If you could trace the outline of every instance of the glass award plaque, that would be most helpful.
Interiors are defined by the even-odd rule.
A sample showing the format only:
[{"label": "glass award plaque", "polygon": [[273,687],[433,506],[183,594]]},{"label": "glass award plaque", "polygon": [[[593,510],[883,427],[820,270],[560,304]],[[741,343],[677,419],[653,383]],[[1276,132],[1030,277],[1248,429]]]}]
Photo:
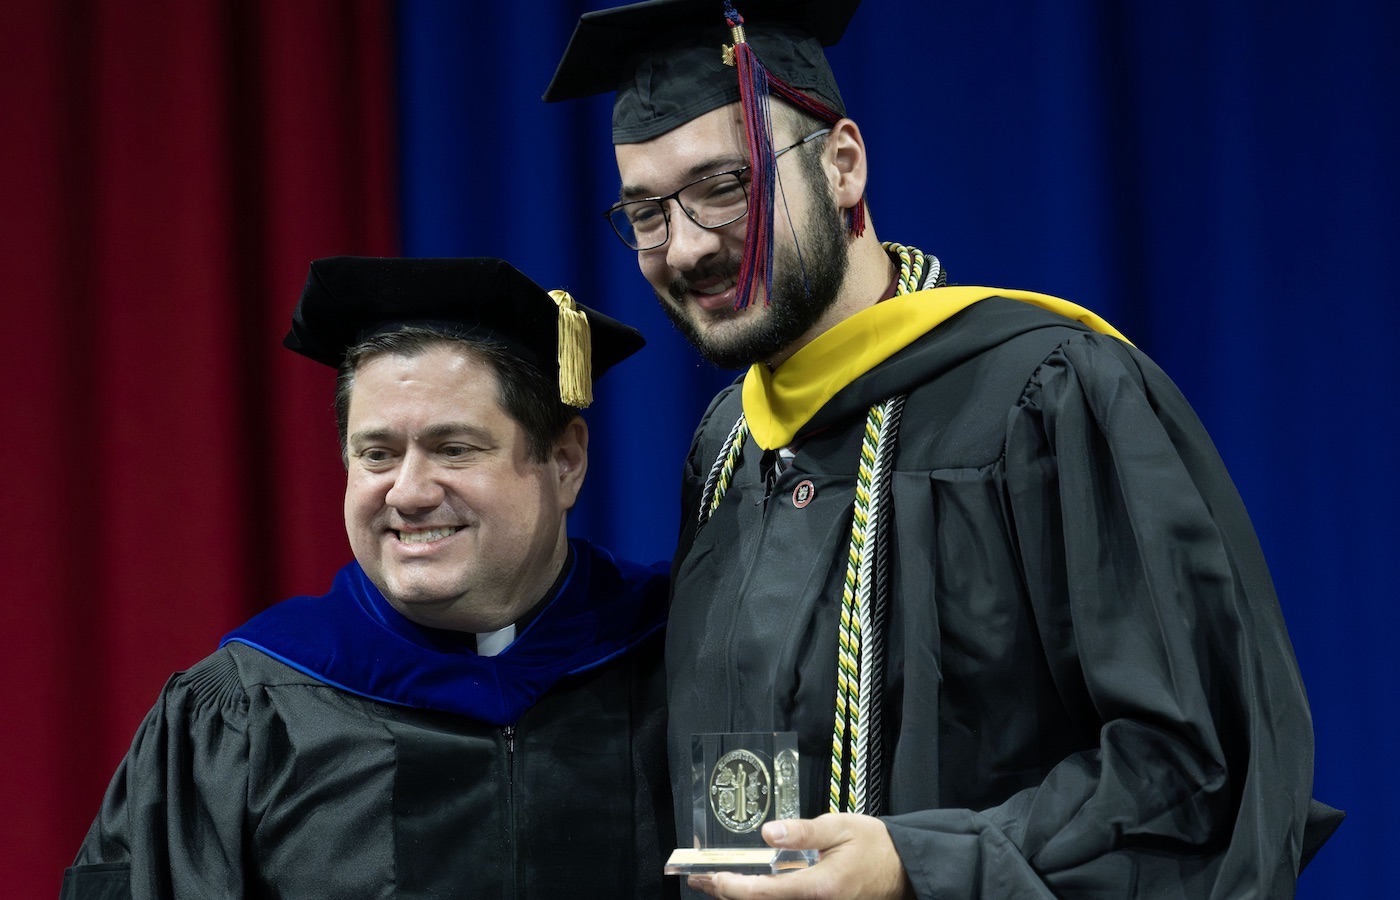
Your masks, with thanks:
[{"label": "glass award plaque", "polygon": [[694,874],[727,871],[749,874],[768,874],[808,867],[816,861],[817,851],[778,850],[764,843],[760,827],[769,820],[800,817],[797,738],[794,732],[702,734],[693,736],[692,797],[693,847],[676,849],[665,866],[665,874]]}]

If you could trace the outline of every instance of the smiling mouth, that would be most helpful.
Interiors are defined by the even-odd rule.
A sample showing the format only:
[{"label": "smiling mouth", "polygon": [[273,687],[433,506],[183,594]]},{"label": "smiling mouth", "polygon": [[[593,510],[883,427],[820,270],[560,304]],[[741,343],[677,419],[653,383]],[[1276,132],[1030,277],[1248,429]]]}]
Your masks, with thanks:
[{"label": "smiling mouth", "polygon": [[705,295],[719,295],[729,290],[736,283],[733,279],[725,278],[714,283],[701,285],[694,285],[690,288],[694,293]]},{"label": "smiling mouth", "polygon": [[407,531],[399,530],[395,532],[401,542],[409,544],[421,544],[441,539],[451,535],[462,529],[458,526],[449,526],[417,531]]},{"label": "smiling mouth", "polygon": [[671,299],[682,305],[691,302],[708,311],[733,304],[732,292],[736,286],[741,266],[738,259],[724,259],[705,262],[692,270],[674,277],[667,286]]},{"label": "smiling mouth", "polygon": [[690,286],[685,293],[674,297],[676,304],[683,307],[689,306],[708,316],[720,316],[727,317],[735,312],[735,286],[733,282],[726,282],[702,288]]}]

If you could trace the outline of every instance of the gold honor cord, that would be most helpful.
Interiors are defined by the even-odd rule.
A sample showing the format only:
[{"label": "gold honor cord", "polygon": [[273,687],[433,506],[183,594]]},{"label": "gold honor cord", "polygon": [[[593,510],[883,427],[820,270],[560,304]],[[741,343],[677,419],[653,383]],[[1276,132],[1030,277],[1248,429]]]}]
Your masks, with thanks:
[{"label": "gold honor cord", "polygon": [[721,502],[732,482],[733,474],[742,455],[742,450],[749,433],[745,416],[741,414],[726,439],[721,451],[708,476],[702,495],[699,513],[699,523],[703,525]]},{"label": "gold honor cord", "polygon": [[920,250],[884,241],[883,245],[887,251],[896,253],[901,263],[897,286],[896,295],[901,295],[917,291],[923,288],[922,280],[924,276],[925,256]]},{"label": "gold honor cord", "polygon": [[875,638],[871,631],[871,544],[878,512],[876,462],[890,400],[870,408],[865,426],[857,475],[851,540],[849,547],[838,634],[836,712],[833,736],[829,810],[835,812],[843,811],[841,796],[844,781],[846,800],[845,812],[865,812],[865,783],[868,737],[865,727],[869,721],[871,668],[867,663],[869,645]]}]

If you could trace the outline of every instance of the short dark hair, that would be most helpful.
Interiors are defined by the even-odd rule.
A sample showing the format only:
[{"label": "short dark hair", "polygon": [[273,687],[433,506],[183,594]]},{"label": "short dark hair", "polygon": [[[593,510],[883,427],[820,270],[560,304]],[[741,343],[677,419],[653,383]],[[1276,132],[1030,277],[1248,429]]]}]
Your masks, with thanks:
[{"label": "short dark hair", "polygon": [[570,422],[579,414],[578,410],[559,400],[559,389],[556,381],[494,341],[450,335],[419,326],[409,327],[371,337],[349,349],[339,370],[335,400],[335,409],[342,459],[348,461],[348,418],[351,395],[357,370],[366,361],[387,354],[412,358],[435,346],[448,346],[463,350],[491,367],[496,375],[498,401],[504,410],[526,433],[528,451],[533,462],[545,462]]},{"label": "short dark hair", "polygon": [[[787,123],[792,129],[794,139],[832,125],[824,120],[808,112],[786,102],[779,102],[774,105],[781,112],[775,119]],[[821,155],[824,145],[821,141],[812,141],[796,150],[804,175],[814,185],[826,183],[821,163]]]}]

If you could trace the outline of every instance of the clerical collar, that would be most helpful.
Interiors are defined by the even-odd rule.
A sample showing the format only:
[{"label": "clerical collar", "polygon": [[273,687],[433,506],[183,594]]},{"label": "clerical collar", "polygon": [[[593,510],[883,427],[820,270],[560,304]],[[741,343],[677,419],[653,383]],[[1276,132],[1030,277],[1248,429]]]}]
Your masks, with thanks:
[{"label": "clerical collar", "polygon": [[517,630],[515,624],[511,624],[502,629],[490,632],[475,634],[476,642],[476,650],[478,655],[488,657],[497,655],[502,652],[514,642]]}]

